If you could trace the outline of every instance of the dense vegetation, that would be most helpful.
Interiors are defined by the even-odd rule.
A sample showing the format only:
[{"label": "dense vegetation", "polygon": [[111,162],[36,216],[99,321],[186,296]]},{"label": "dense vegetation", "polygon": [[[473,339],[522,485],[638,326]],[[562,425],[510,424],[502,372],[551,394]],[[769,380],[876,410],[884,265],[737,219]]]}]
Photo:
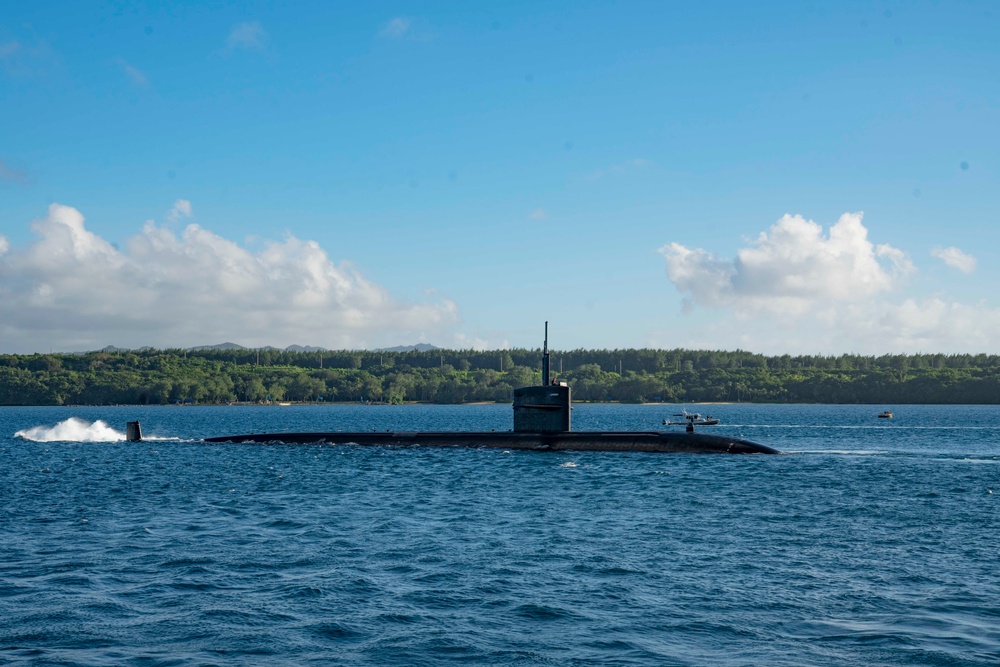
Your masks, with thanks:
[{"label": "dense vegetation", "polygon": [[[298,352],[263,350],[153,350],[70,354],[0,355],[0,405],[141,404],[306,401],[437,402],[510,401],[514,387],[540,383],[540,350],[395,352],[344,351]],[[624,350],[577,350],[552,353],[553,375],[572,384],[574,399],[583,401],[662,402],[709,401],[837,403],[1000,403],[1000,357],[995,355],[777,356],[765,356],[744,352],[632,349]]]}]

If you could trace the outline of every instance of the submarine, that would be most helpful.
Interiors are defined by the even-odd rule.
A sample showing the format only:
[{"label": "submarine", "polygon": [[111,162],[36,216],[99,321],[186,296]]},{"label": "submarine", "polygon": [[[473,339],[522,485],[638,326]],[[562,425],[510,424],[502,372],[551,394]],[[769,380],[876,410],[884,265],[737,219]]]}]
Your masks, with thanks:
[{"label": "submarine", "polygon": [[[513,399],[513,430],[482,432],[441,431],[329,432],[261,433],[221,436],[205,438],[205,442],[222,443],[346,444],[368,446],[403,446],[493,448],[511,450],[560,451],[595,451],[758,454],[780,454],[778,450],[764,445],[735,437],[695,432],[693,424],[687,424],[684,431],[572,431],[571,426],[571,389],[566,382],[550,381],[550,361],[548,347],[548,322],[546,322],[542,364],[542,385],[516,388]],[[127,440],[141,440],[141,431],[138,422],[129,422]]]}]

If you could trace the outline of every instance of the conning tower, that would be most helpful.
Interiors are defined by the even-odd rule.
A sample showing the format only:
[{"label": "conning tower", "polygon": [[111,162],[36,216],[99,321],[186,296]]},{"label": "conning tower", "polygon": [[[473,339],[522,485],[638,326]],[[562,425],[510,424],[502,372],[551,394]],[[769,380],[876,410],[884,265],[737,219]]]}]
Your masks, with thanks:
[{"label": "conning tower", "polygon": [[126,426],[126,441],[131,442],[142,442],[142,437],[141,426],[139,421],[129,421]]},{"label": "conning tower", "polygon": [[550,382],[550,362],[548,348],[548,322],[546,322],[542,364],[542,385],[515,389],[513,402],[514,432],[569,432],[571,428],[571,389],[565,382]]}]

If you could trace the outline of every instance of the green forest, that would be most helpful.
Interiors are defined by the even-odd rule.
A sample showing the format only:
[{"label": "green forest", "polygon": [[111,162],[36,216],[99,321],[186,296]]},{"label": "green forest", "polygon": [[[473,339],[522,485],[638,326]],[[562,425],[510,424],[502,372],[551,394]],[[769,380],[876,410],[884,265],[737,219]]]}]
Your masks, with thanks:
[{"label": "green forest", "polygon": [[[302,352],[262,349],[188,351],[175,349],[61,354],[0,355],[0,405],[72,405],[302,402],[449,403],[512,401],[513,388],[541,383],[541,351],[535,348],[497,351],[439,350],[424,352],[325,351]],[[576,350],[551,353],[552,376],[571,384],[574,400],[596,402],[670,402],[847,403],[885,404],[909,403],[984,404],[1000,403],[1000,356],[927,354],[871,356],[767,356],[745,352],[639,349],[617,350]]]}]

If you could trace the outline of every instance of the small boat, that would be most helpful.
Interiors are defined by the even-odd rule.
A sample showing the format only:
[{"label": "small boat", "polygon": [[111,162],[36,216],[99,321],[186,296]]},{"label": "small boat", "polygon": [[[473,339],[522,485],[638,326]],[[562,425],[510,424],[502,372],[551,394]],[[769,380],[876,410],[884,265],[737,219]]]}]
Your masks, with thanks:
[{"label": "small boat", "polygon": [[891,411],[886,410],[882,412],[876,417],[881,418],[888,419],[892,419],[894,415]]},{"label": "small boat", "polygon": [[683,409],[681,413],[677,413],[672,416],[679,417],[683,417],[683,421],[672,421],[667,419],[663,420],[663,425],[674,426],[710,426],[719,424],[720,420],[709,415],[705,415],[704,419],[700,413],[691,413]]}]

